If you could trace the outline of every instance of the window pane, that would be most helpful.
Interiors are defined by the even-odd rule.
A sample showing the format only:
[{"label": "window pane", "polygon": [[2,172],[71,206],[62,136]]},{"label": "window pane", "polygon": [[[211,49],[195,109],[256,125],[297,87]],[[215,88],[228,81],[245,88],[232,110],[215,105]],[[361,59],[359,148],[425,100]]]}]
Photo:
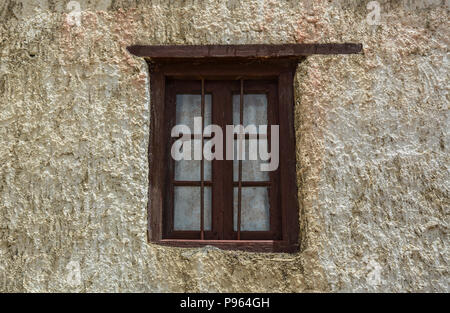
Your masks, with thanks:
[{"label": "window pane", "polygon": [[[270,231],[270,209],[268,189],[267,187],[243,187],[241,193],[241,231]],[[238,189],[236,186],[234,189],[234,231],[237,231],[238,207]]]},{"label": "window pane", "polygon": [[[201,117],[201,95],[185,94],[176,94],[176,124],[183,124],[188,126],[193,134],[194,131],[194,117]],[[191,149],[191,160],[181,160],[175,162],[175,180],[197,181],[201,180],[200,173],[201,160],[194,160],[194,142],[192,140]],[[205,97],[205,121],[204,119],[205,126],[211,124],[211,100],[212,98],[210,94],[206,94]],[[211,163],[205,160],[204,169],[204,180],[211,180]],[[197,143],[196,139],[195,143]]]},{"label": "window pane", "polygon": [[[266,163],[269,161],[261,161],[259,157],[258,150],[259,148],[257,140],[243,140],[245,152],[242,156],[245,156],[245,160],[242,160],[242,181],[269,181],[269,172],[265,171],[261,171],[260,166],[262,163]],[[239,168],[238,151],[238,140],[235,140],[234,145],[233,175],[235,181],[239,180],[238,172]],[[257,160],[249,160],[250,152],[250,142],[254,145],[251,152],[256,156]]]},{"label": "window pane", "polygon": [[178,161],[175,161],[175,180],[182,181],[200,181],[200,171],[201,161],[193,160],[182,160]]},{"label": "window pane", "polygon": [[[201,117],[201,95],[183,94],[176,94],[176,124],[182,124],[186,125],[191,128],[191,133],[195,132],[194,131],[194,117]],[[206,93],[205,98],[205,113],[204,122],[205,126],[211,124],[211,95]]]},{"label": "window pane", "polygon": [[[174,230],[200,230],[200,226],[201,212],[200,214],[201,204],[200,200],[201,194],[201,187],[174,187]],[[204,230],[211,230],[211,187],[204,187]]]},{"label": "window pane", "polygon": [[[212,180],[212,161],[209,161],[204,158],[204,181],[208,181]],[[204,144],[206,141],[207,140],[204,140]]]},{"label": "window pane", "polygon": [[253,124],[257,126],[262,125],[267,125],[268,122],[267,117],[267,98],[266,94],[244,94],[243,122],[244,123],[240,123],[240,95],[233,95],[233,124],[236,125],[240,124],[244,126],[244,127],[250,124]]},{"label": "window pane", "polygon": [[[194,160],[194,146],[198,144],[200,146],[202,140],[196,139],[191,141],[191,160],[185,160],[175,161],[175,180],[182,181],[201,181],[201,170],[200,172],[201,164],[201,160]],[[211,172],[212,170],[211,161],[209,161],[204,158],[204,180],[206,181],[211,180]],[[205,142],[208,140],[204,140],[204,144]]]}]

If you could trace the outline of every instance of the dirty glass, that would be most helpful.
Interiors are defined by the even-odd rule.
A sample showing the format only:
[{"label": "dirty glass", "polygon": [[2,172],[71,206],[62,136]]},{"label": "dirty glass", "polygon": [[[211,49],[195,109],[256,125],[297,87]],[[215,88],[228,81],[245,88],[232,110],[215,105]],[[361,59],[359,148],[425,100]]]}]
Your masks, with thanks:
[{"label": "dirty glass", "polygon": [[[180,181],[201,181],[201,160],[194,160],[194,145],[199,144],[197,145],[201,146],[201,140],[196,139],[191,141],[191,160],[183,160],[175,161],[175,180]],[[211,172],[212,170],[211,161],[204,159],[204,180],[206,181],[211,180]],[[208,142],[205,138],[204,143]]]},{"label": "dirty glass", "polygon": [[[270,181],[269,172],[265,171],[261,171],[260,166],[263,163],[267,163],[267,161],[261,161],[258,154],[256,154],[258,160],[249,160],[250,149],[250,140],[243,140],[244,152],[245,160],[242,160],[242,181]],[[239,160],[237,159],[238,153],[238,145],[239,141],[235,139],[234,144],[234,154],[235,156],[233,162],[233,173],[234,181],[239,181]],[[254,145],[257,147],[258,144],[256,140],[252,140]],[[256,147],[251,150],[256,149],[255,153],[259,152]]]},{"label": "dirty glass", "polygon": [[[186,125],[190,128],[192,133],[194,132],[194,117],[201,117],[201,95],[187,94],[176,94],[176,124],[181,124]],[[205,126],[211,124],[211,100],[212,98],[210,94],[205,94],[205,112],[204,122]]]},{"label": "dirty glass", "polygon": [[[181,124],[186,125],[190,128],[192,135],[194,132],[194,117],[201,117],[201,95],[185,94],[176,94],[176,124],[179,125]],[[201,181],[201,160],[194,160],[194,146],[198,144],[201,148],[201,139],[191,140],[191,160],[181,160],[175,162],[175,180],[182,181]],[[206,126],[211,124],[211,100],[212,98],[210,94],[205,94],[205,112],[204,125]],[[204,180],[211,180],[211,162],[204,160]]]},{"label": "dirty glass", "polygon": [[[270,216],[269,195],[267,187],[242,187],[241,196],[241,224],[240,231],[270,231]],[[234,217],[233,219],[234,231],[237,231],[238,209],[238,187],[234,187]]]},{"label": "dirty glass", "polygon": [[[175,186],[174,189],[174,230],[180,231],[191,230],[197,231],[200,230],[201,213],[200,212],[201,203],[200,199],[201,195],[201,187],[182,186],[184,187]],[[211,230],[211,187],[204,187],[204,230]]]},{"label": "dirty glass", "polygon": [[262,125],[267,125],[268,121],[267,116],[267,98],[266,94],[244,94],[243,117],[243,121],[244,122],[240,123],[240,95],[233,95],[233,124],[236,125],[240,124],[244,126],[244,127],[253,124],[257,126]]}]

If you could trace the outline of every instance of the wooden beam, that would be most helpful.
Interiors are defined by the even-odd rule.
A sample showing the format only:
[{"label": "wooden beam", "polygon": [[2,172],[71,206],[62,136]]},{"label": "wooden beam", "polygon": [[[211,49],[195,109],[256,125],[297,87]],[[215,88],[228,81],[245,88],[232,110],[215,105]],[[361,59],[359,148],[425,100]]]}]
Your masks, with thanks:
[{"label": "wooden beam", "polygon": [[281,151],[279,160],[280,170],[280,178],[281,204],[283,220],[282,219],[283,240],[291,244],[297,244],[299,241],[299,212],[298,208],[297,187],[296,174],[296,154],[295,145],[296,141],[294,121],[294,80],[295,71],[280,73],[278,82],[279,112],[280,124],[279,128],[280,134],[279,151]]},{"label": "wooden beam", "polygon": [[357,54],[362,53],[362,44],[348,43],[328,43],[326,44],[282,44],[278,45],[262,44],[238,45],[135,45],[127,47],[128,51],[135,56],[151,58],[253,58],[294,58],[317,54],[329,55],[334,54]]}]

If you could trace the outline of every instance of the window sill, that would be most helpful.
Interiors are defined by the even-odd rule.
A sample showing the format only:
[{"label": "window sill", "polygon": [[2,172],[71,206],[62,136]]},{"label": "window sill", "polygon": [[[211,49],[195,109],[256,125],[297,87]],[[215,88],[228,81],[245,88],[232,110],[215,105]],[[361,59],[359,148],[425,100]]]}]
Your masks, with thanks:
[{"label": "window sill", "polygon": [[297,244],[290,244],[285,241],[273,240],[198,240],[166,239],[162,239],[153,243],[161,245],[168,246],[190,248],[207,246],[207,245],[216,247],[225,250],[236,250],[252,252],[272,252],[295,253],[299,251],[299,248]]}]

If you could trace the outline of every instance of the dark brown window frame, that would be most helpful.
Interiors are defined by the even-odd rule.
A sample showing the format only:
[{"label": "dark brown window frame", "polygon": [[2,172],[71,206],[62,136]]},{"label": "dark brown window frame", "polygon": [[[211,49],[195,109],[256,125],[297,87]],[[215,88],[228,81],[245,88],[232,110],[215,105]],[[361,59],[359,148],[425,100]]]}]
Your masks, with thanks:
[{"label": "dark brown window frame", "polygon": [[[146,57],[150,72],[151,108],[150,138],[148,151],[149,163],[148,237],[150,242],[165,245],[183,247],[197,247],[211,245],[224,249],[234,249],[263,252],[296,252],[299,248],[299,213],[297,195],[294,117],[294,77],[297,65],[305,56],[313,54],[351,54],[361,52],[362,46],[358,44],[294,44],[290,45],[199,46],[132,46],[127,49],[134,55]],[[226,238],[222,235],[222,240],[209,239],[205,234],[202,225],[200,239],[175,238],[168,235],[167,228],[164,217],[167,212],[166,203],[167,188],[173,183],[168,175],[170,153],[167,149],[170,133],[168,125],[173,125],[174,112],[166,107],[167,98],[171,95],[167,91],[167,83],[175,79],[204,81],[209,80],[235,80],[239,82],[250,80],[273,80],[277,82],[277,98],[280,133],[280,156],[278,174],[278,198],[281,217],[281,230],[276,240],[249,240],[245,238]],[[231,168],[226,175],[232,179],[233,172]],[[204,94],[204,83],[202,83],[202,94]]]},{"label": "dark brown window frame", "polygon": [[[237,183],[233,178],[233,161],[212,161],[212,179],[204,182],[202,170],[200,181],[177,181],[174,174],[175,160],[167,164],[166,190],[163,226],[163,239],[210,240],[273,240],[281,238],[281,219],[279,212],[279,170],[269,172],[269,181],[242,181],[240,174]],[[226,126],[232,124],[232,106],[226,104],[231,104],[233,95],[244,95],[243,91],[253,94],[266,94],[268,98],[268,125],[278,125],[278,107],[277,86],[275,80],[246,80],[244,76],[239,79],[234,75],[231,80],[190,80],[172,79],[167,76],[166,81],[165,112],[169,118],[166,121],[166,135],[170,133],[170,129],[174,126],[175,110],[175,94],[194,94],[201,95],[204,100],[205,94],[211,94],[214,105],[212,105],[212,124],[218,125],[225,130]],[[207,186],[212,188],[212,229],[208,231],[204,230],[203,217],[204,206],[201,202],[200,231],[186,231],[174,230],[174,205],[173,200],[174,192],[173,188],[180,186],[186,187],[193,186],[201,187]],[[238,211],[237,231],[233,231],[233,211],[224,209],[233,207],[232,198],[228,195],[233,194],[234,187],[261,187],[269,188],[270,212],[270,231],[244,231],[240,229],[240,201],[238,201]],[[166,151],[167,152],[177,138],[168,137]],[[239,172],[241,174],[242,162],[239,162]],[[180,71],[187,73],[184,65]],[[268,134],[270,140],[270,128]],[[236,133],[233,138],[237,139]],[[203,159],[201,167],[203,170]]]}]

